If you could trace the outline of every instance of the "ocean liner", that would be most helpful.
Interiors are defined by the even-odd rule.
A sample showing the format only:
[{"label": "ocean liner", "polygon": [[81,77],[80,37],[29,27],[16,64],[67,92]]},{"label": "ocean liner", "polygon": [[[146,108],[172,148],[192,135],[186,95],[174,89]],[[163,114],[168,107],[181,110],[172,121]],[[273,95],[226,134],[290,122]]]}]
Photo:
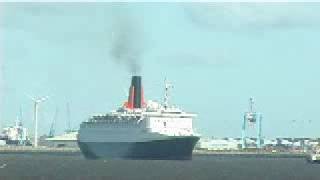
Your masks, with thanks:
[{"label": "ocean liner", "polygon": [[110,112],[110,113],[92,116],[86,121],[81,123],[78,136],[78,144],[84,156],[89,159],[179,159],[187,160],[192,158],[192,152],[199,139],[199,135],[194,132],[193,127],[193,120],[196,116],[196,114],[185,112],[178,108],[168,104],[169,90],[173,85],[165,82],[165,94],[163,103],[152,101],[145,102],[141,80],[141,76],[132,76],[131,85],[129,91],[128,101],[124,103],[122,107]]}]

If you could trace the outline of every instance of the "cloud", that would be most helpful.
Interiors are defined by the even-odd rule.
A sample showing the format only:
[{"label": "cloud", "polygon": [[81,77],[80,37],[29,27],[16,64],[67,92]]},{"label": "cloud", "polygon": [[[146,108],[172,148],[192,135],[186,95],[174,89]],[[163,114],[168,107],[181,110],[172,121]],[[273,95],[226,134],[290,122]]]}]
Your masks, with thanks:
[{"label": "cloud", "polygon": [[271,28],[275,29],[290,28],[301,28],[320,27],[320,3],[204,3],[198,4],[192,3],[184,6],[186,17],[197,26],[219,29],[228,30],[247,28],[252,29],[266,29]]},{"label": "cloud", "polygon": [[126,4],[122,5],[105,3],[104,5],[94,4],[79,4],[73,3],[65,5],[61,3],[46,5],[36,3],[34,4],[22,4],[6,5],[6,14],[5,21],[0,27],[5,28],[7,32],[19,32],[27,35],[31,37],[32,41],[41,40],[48,45],[52,45],[56,49],[62,47],[71,49],[74,47],[83,48],[82,53],[91,51],[101,55],[123,66],[132,74],[136,74],[141,72],[142,65],[141,60],[144,48],[144,40],[142,34],[141,23],[139,19]]},{"label": "cloud", "polygon": [[185,68],[204,68],[202,67],[211,68],[213,67],[216,68],[232,67],[235,63],[233,59],[226,53],[222,51],[218,52],[218,51],[211,52],[203,51],[195,53],[195,52],[178,51],[178,52],[168,54],[160,56],[157,58],[159,63],[163,63],[168,66],[172,67],[173,65],[176,69],[176,67]]}]

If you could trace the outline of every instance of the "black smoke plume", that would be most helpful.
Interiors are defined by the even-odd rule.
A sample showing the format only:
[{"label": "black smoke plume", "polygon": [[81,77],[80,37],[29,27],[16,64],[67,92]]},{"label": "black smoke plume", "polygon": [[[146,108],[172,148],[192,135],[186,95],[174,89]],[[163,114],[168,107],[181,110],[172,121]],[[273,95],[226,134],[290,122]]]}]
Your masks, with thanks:
[{"label": "black smoke plume", "polygon": [[114,17],[114,22],[112,25],[112,29],[111,36],[112,34],[111,55],[116,63],[125,65],[128,70],[130,74],[136,75],[141,73],[141,61],[143,50],[143,41],[140,22],[136,19],[128,12],[121,11],[116,13]]}]

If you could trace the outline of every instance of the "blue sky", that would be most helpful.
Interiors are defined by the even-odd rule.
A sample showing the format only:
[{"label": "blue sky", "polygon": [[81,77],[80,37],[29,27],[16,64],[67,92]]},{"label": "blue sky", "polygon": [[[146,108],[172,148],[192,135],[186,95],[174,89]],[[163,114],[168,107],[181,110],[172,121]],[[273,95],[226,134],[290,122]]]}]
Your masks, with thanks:
[{"label": "blue sky", "polygon": [[[19,112],[20,105],[23,112],[23,122],[27,127],[32,128],[32,104],[25,94],[37,96],[50,95],[50,99],[40,107],[40,120],[41,134],[47,133],[56,107],[59,109],[57,131],[62,132],[66,126],[66,102],[70,103],[72,124],[75,128],[91,114],[107,112],[122,104],[125,99],[130,80],[132,64],[136,64],[141,68],[137,72],[142,75],[147,99],[162,100],[164,78],[167,77],[175,86],[172,93],[172,102],[188,111],[197,112],[199,116],[195,123],[196,129],[205,136],[240,136],[243,112],[246,111],[249,97],[255,97],[258,111],[263,113],[263,133],[265,137],[294,136],[319,136],[320,120],[319,116],[320,88],[319,80],[320,4],[315,3],[150,3],[24,3],[2,3],[0,10],[0,44],[2,76],[2,100],[1,125],[10,125]],[[127,55],[118,58],[114,54],[115,44],[126,36]],[[132,61],[126,63],[129,56]]]}]

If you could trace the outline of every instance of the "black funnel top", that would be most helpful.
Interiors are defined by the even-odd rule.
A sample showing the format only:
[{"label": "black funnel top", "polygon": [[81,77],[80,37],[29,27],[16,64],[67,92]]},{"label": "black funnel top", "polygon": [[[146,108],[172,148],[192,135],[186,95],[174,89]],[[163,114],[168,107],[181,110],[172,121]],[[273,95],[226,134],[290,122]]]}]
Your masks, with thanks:
[{"label": "black funnel top", "polygon": [[141,108],[142,106],[142,91],[141,76],[132,76],[131,86],[134,87],[134,95],[133,104],[133,108]]}]

